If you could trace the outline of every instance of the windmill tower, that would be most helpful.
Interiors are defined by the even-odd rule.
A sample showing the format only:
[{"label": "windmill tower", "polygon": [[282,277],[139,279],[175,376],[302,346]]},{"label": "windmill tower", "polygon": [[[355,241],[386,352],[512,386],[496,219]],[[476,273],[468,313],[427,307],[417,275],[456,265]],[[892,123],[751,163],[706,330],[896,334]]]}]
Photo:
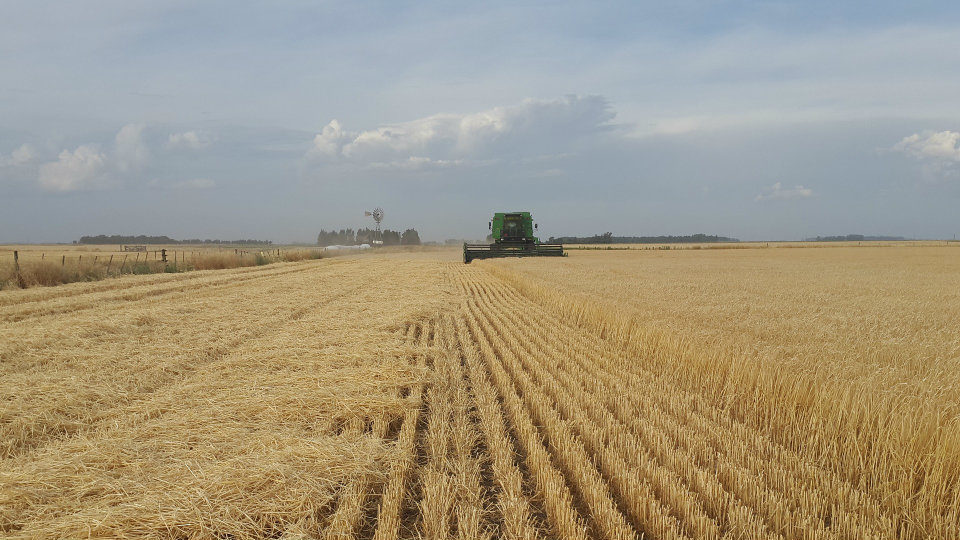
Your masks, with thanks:
[{"label": "windmill tower", "polygon": [[375,223],[375,231],[374,238],[372,241],[373,244],[379,245],[383,244],[381,228],[381,224],[384,214],[382,208],[378,207],[371,211],[365,211],[363,215],[372,217]]}]

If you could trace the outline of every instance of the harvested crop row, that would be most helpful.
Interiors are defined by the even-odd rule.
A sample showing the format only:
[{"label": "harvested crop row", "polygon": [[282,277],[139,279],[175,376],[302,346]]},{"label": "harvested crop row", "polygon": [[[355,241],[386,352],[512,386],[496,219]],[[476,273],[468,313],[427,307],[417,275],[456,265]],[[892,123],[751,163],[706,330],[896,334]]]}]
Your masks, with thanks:
[{"label": "harvested crop row", "polygon": [[[674,484],[665,489],[656,490],[649,482],[651,475],[636,475],[637,470],[648,473],[634,459],[644,451],[642,447],[623,435],[622,425],[607,412],[598,407],[595,396],[577,390],[580,384],[558,379],[543,360],[547,351],[518,340],[518,335],[505,332],[505,339],[512,354],[519,362],[513,375],[515,379],[525,380],[528,387],[538,386],[555,404],[564,421],[568,422],[579,435],[618,497],[620,506],[626,510],[636,527],[658,538],[686,538],[688,534],[701,538],[719,538],[719,530],[715,523],[703,513],[697,502],[684,498],[683,488]],[[485,314],[495,327],[522,328],[504,320],[500,314],[501,308],[495,305],[497,293],[482,287]],[[686,522],[686,531],[676,516],[672,515],[668,503],[673,503],[672,509],[681,510]],[[647,463],[648,467],[660,472],[654,464]],[[520,335],[520,339],[532,339]]]},{"label": "harvested crop row", "polygon": [[[548,517],[551,533],[561,538],[588,538],[587,528],[580,513],[576,510],[573,496],[560,470],[554,466],[550,453],[543,444],[540,433],[520,397],[517,393],[512,382],[500,363],[497,354],[486,339],[476,320],[472,317],[467,317],[466,324],[471,340],[477,345],[493,382],[503,403],[512,429],[523,451],[526,467],[530,472],[536,485],[538,497],[544,501],[544,509]],[[463,283],[465,290],[469,291],[470,282]],[[468,299],[468,305],[473,301]]]},{"label": "harvested crop row", "polygon": [[[960,316],[960,251],[943,247],[887,249],[829,249],[631,254],[583,253],[559,263],[543,261],[498,261],[485,266],[534,302],[545,306],[572,325],[602,336],[616,348],[642,360],[646,370],[700,396],[712,408],[727,409],[753,432],[760,432],[780,446],[829,471],[819,489],[829,495],[834,477],[844,498],[865,498],[864,505],[879,504],[890,524],[877,523],[880,530],[892,528],[903,538],[952,537],[960,532],[960,430],[956,405],[960,400],[960,332],[955,322]],[[831,523],[846,518],[830,515]],[[811,505],[822,504],[811,494]]]},{"label": "harvested crop row", "polygon": [[497,396],[484,366],[463,322],[456,320],[457,343],[467,368],[472,396],[476,407],[479,423],[483,431],[485,445],[491,465],[493,478],[496,485],[496,508],[500,519],[494,521],[498,535],[510,539],[532,539],[542,536],[534,522],[532,504],[523,487],[524,480],[515,458],[514,442],[510,437]]},{"label": "harvested crop row", "polygon": [[[231,537],[238,539],[272,537],[316,537],[333,524],[341,501],[354,500],[360,512],[340,520],[353,535],[372,538],[382,486],[390,482],[404,416],[416,409],[402,393],[423,383],[425,367],[409,363],[425,347],[412,347],[393,332],[401,322],[439,311],[444,286],[439,279],[421,280],[407,289],[382,290],[365,286],[374,274],[393,281],[404,275],[427,272],[434,265],[393,262],[358,271],[326,273],[319,264],[305,275],[279,277],[272,288],[261,284],[238,304],[221,303],[220,314],[237,314],[256,335],[192,372],[177,376],[138,401],[114,408],[117,414],[95,426],[84,421],[84,435],[52,440],[28,453],[0,460],[0,535],[13,538],[99,536]],[[204,326],[203,314],[215,315],[216,309],[204,299],[190,317],[168,319],[162,326],[181,329]],[[301,316],[272,326],[264,312],[290,315],[300,309]],[[136,302],[119,305],[128,318],[143,306]],[[139,365],[165,364],[164,356],[141,358]],[[176,303],[159,298],[154,308],[177,309]],[[342,498],[349,486],[366,496]],[[100,315],[123,317],[114,305]],[[50,364],[47,370],[70,360],[65,357]],[[235,307],[247,305],[257,309],[237,312]],[[0,389],[13,391],[3,378]],[[64,410],[83,410],[65,403]],[[223,301],[221,289],[212,294]],[[397,303],[383,310],[386,301]]]},{"label": "harvested crop row", "polygon": [[455,353],[452,319],[445,317],[437,322],[434,344],[438,348],[426,401],[427,411],[426,462],[420,470],[422,489],[420,534],[428,538],[444,538],[454,534],[460,538],[477,539],[487,533],[481,529],[484,506],[480,489],[480,464],[472,454],[476,444],[477,434],[469,413],[471,399],[465,387],[459,359]]},{"label": "harvested crop row", "polygon": [[[820,519],[808,517],[829,515],[833,527],[846,537],[879,536],[894,536],[891,520],[884,516],[878,504],[837,477],[784,450],[756,432],[720,413],[705,407],[702,401],[666,382],[651,377],[635,367],[635,362],[620,351],[609,349],[606,354],[614,362],[597,360],[596,351],[603,343],[588,345],[580,341],[577,346],[563,348],[570,361],[562,363],[557,369],[580,372],[579,379],[595,395],[609,395],[615,389],[620,397],[609,405],[634,432],[645,436],[642,444],[656,451],[657,459],[672,463],[681,472],[693,463],[702,462],[710,469],[727,470],[726,476],[740,484],[740,489],[767,490],[766,514],[773,522],[786,524],[793,536],[805,536],[815,529],[829,535]],[[510,317],[523,319],[529,311],[516,308],[525,302],[514,296],[501,312]],[[803,508],[783,516],[785,495],[777,490],[796,495]],[[541,342],[548,348],[552,340],[531,334],[530,339]],[[550,319],[548,314],[541,312],[525,321]],[[554,325],[545,325],[545,334],[556,334]],[[567,328],[562,334],[577,334],[573,328]],[[637,388],[649,389],[638,393]],[[657,420],[657,428],[650,421]],[[717,461],[718,457],[731,461]],[[763,459],[752,459],[759,454]]]},{"label": "harvested crop row", "polygon": [[[422,404],[423,384],[419,383],[412,386],[407,397],[408,407],[404,415],[396,445],[397,449],[391,464],[386,483],[383,489],[380,506],[377,512],[376,529],[373,539],[378,540],[395,540],[400,537],[403,520],[402,512],[405,501],[410,505],[409,499],[410,473],[415,466],[417,430]],[[411,325],[406,328],[405,337],[408,344],[425,345],[426,335],[418,325]],[[425,365],[425,354],[415,354],[409,359],[422,369]]]},{"label": "harvested crop row", "polygon": [[[642,500],[651,500],[650,508],[635,510],[635,517],[642,528],[653,531],[658,538],[682,535],[669,513],[683,519],[685,533],[695,537],[714,538],[721,534],[721,527],[757,538],[766,536],[763,525],[756,522],[750,509],[739,504],[726,506],[723,512],[718,511],[724,501],[731,502],[718,481],[710,475],[690,467],[694,463],[681,463],[680,474],[663,465],[665,456],[650,454],[649,441],[641,440],[623,423],[642,419],[635,410],[628,410],[626,417],[617,417],[614,413],[620,410],[601,408],[599,404],[607,404],[610,398],[623,399],[623,395],[648,393],[650,389],[637,387],[624,388],[606,387],[593,375],[582,371],[574,376],[568,371],[576,372],[574,359],[580,351],[573,344],[576,332],[561,325],[542,332],[527,332],[524,337],[526,345],[514,340],[515,347],[525,348],[532,353],[523,357],[531,359],[566,357],[571,361],[562,363],[544,362],[528,365],[528,370],[549,381],[546,386],[562,410],[574,411],[577,403],[586,411],[585,420],[577,424],[577,429],[594,442],[593,451],[601,456],[612,448],[618,448],[620,465],[613,474],[625,478],[626,482],[641,480]],[[512,306],[503,305],[490,310],[506,327],[525,328],[535,319],[545,328],[544,322],[553,322],[548,314],[541,313],[529,319],[525,317],[532,310],[526,305],[523,315]],[[598,349],[593,347],[591,357],[584,360],[595,365],[603,362],[596,355]],[[658,509],[656,514],[640,514],[644,509],[648,512]],[[633,501],[637,496],[624,496]],[[568,412],[571,418],[577,413]]]},{"label": "harvested crop row", "polygon": [[[511,382],[523,390],[523,397],[554,405],[546,410],[531,408],[550,438],[551,425],[568,426],[569,436],[579,438],[621,508],[638,529],[662,538],[683,536],[718,538],[725,535],[779,538],[895,538],[897,530],[873,498],[723,413],[708,406],[706,401],[644,371],[637,364],[637,359],[590,334],[570,326],[495,279],[479,273],[466,273],[467,325],[476,325],[472,339],[494,343],[494,357],[501,361]],[[565,477],[578,494],[582,494],[581,480],[569,473]],[[566,448],[550,447],[561,460]],[[629,510],[638,498],[645,506]],[[597,523],[597,513],[590,511],[591,524]],[[658,507],[659,514],[642,514]],[[490,365],[491,372],[502,368]]]},{"label": "harvested crop row", "polygon": [[[494,358],[503,363],[495,368],[503,369],[506,376],[511,378],[522,394],[524,403],[534,422],[543,429],[554,457],[582,505],[588,508],[592,532],[608,538],[636,538],[636,532],[620,512],[611,495],[609,486],[594,466],[582,440],[572,430],[570,423],[561,418],[550,399],[537,386],[533,384],[519,366],[519,362],[514,353],[502,339],[483,311],[470,303],[470,321],[477,328],[475,336],[490,342],[495,354]],[[477,288],[477,292],[482,299],[483,290]]]}]

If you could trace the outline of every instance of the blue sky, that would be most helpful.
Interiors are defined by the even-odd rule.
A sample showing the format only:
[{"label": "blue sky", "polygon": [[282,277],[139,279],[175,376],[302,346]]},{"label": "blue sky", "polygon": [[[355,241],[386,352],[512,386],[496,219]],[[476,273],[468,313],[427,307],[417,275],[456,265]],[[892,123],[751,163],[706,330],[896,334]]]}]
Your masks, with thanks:
[{"label": "blue sky", "polygon": [[385,227],[417,227],[425,238],[480,237],[493,210],[533,210],[545,235],[714,233],[748,239],[796,239],[814,235],[855,233],[947,238],[960,232],[960,10],[953,3],[709,2],[476,3],[118,2],[4,2],[0,16],[0,242],[67,242],[83,234],[143,233],[185,237],[258,237],[282,241],[310,241],[320,228],[365,226],[362,210],[379,205],[386,209]]}]

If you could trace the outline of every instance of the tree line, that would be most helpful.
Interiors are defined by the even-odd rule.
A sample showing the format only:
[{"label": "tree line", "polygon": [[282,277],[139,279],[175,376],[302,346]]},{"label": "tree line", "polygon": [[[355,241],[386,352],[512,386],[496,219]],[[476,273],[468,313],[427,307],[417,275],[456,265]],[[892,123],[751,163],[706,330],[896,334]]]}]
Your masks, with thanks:
[{"label": "tree line", "polygon": [[[327,231],[322,229],[317,238],[317,244],[321,246],[341,245],[372,244],[377,238],[377,233],[374,229],[364,228],[357,230],[348,228],[344,229]],[[384,245],[420,245],[421,241],[418,232],[412,227],[402,232],[384,229],[380,235]]]},{"label": "tree line", "polygon": [[739,242],[739,239],[714,235],[707,235],[701,233],[690,235],[632,236],[615,236],[610,232],[587,237],[564,236],[560,237],[550,237],[548,241],[552,243],[587,244],[658,244],[681,243],[720,243]]},{"label": "tree line", "polygon": [[192,239],[178,240],[170,238],[166,236],[130,235],[97,235],[95,236],[83,236],[75,243],[82,244],[234,244],[257,245],[269,245],[273,242],[269,240],[244,239],[232,240],[208,239]]},{"label": "tree line", "polygon": [[871,236],[856,234],[847,234],[849,235],[831,236],[819,236],[811,238],[806,238],[805,241],[827,242],[860,241],[901,241],[908,240],[907,238],[898,236]]}]

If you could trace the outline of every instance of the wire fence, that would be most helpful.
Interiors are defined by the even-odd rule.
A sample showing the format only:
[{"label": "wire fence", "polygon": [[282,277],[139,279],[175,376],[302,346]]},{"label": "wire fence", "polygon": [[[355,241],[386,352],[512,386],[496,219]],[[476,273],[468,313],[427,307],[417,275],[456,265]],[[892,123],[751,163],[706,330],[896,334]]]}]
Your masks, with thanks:
[{"label": "wire fence", "polygon": [[81,281],[92,281],[118,275],[221,269],[270,264],[275,262],[317,259],[323,256],[323,248],[241,248],[175,249],[161,248],[141,250],[125,250],[123,245],[115,249],[77,250],[62,250],[18,249],[0,251],[0,288],[18,287],[23,288],[40,285],[53,285]]}]

